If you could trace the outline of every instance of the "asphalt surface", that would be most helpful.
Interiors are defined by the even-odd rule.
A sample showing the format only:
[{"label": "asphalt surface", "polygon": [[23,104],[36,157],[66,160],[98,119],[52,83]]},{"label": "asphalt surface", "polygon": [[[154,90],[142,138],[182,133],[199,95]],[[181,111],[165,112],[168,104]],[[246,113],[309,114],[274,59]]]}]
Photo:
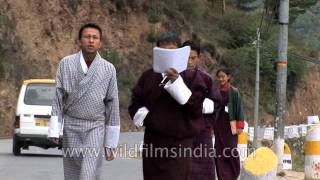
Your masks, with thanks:
[{"label": "asphalt surface", "polygon": [[[30,147],[29,150],[22,150],[21,156],[14,156],[12,153],[12,139],[0,139],[0,180],[18,180],[22,179],[27,180],[63,180],[63,173],[62,154],[61,150],[55,149],[49,149],[47,150],[35,147]],[[119,144],[122,148],[120,157],[110,162],[104,161],[103,164],[102,180],[142,180],[142,163],[140,158],[134,156],[136,151],[132,150],[139,148],[143,135],[142,133],[121,133]],[[130,152],[126,154],[122,152]]]},{"label": "asphalt surface", "polygon": [[[0,180],[63,180],[62,151],[57,149],[50,149],[46,150],[31,146],[29,150],[22,150],[22,156],[14,156],[12,153],[12,139],[0,139]],[[136,152],[134,149],[139,149],[139,147],[143,138],[143,133],[130,133],[121,133],[119,145],[122,149],[117,152],[120,157],[110,162],[104,161],[103,164],[102,180],[142,180],[142,163],[140,158],[134,156]],[[286,177],[276,177],[280,180],[291,180],[293,179],[300,180],[304,179],[304,172],[285,171]],[[129,153],[122,153],[127,152]]]}]

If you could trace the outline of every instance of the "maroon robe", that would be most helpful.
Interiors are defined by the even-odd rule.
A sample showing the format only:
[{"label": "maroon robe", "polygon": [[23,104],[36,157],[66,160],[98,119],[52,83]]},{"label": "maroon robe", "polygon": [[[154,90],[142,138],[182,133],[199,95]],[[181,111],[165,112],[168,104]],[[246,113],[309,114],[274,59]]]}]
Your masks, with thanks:
[{"label": "maroon robe", "polygon": [[161,73],[154,73],[152,69],[143,73],[132,93],[132,101],[129,110],[130,116],[133,118],[138,109],[145,106],[149,111],[144,121],[145,131],[144,137],[143,160],[143,172],[144,180],[191,180],[191,174],[193,137],[201,131],[204,127],[204,122],[202,114],[202,103],[204,99],[207,88],[199,72],[186,70],[181,75],[185,83],[191,91],[192,94],[187,103],[183,105],[178,104],[164,88],[158,86],[162,79]]},{"label": "maroon robe", "polygon": [[232,135],[229,117],[229,114],[225,111],[224,107],[228,105],[229,97],[229,92],[221,90],[222,102],[222,107],[219,113],[219,117],[214,126],[215,142],[215,148],[216,152],[215,161],[217,176],[219,180],[237,180],[240,173],[240,165],[239,154],[237,150],[238,135]]},{"label": "maroon robe", "polygon": [[[193,157],[192,168],[192,180],[215,180],[215,170],[214,159],[213,154],[214,156],[214,151],[212,142],[212,138],[213,124],[216,119],[214,113],[209,114],[203,114],[205,123],[205,127],[200,133],[200,134],[195,136],[193,142],[194,148],[201,148],[202,152],[201,156],[197,156]],[[213,100],[215,105],[215,109],[219,109],[219,105],[221,104],[221,97],[218,85],[214,82],[209,74],[203,71],[200,72],[202,78],[206,84],[208,90],[206,94],[206,98]]]}]

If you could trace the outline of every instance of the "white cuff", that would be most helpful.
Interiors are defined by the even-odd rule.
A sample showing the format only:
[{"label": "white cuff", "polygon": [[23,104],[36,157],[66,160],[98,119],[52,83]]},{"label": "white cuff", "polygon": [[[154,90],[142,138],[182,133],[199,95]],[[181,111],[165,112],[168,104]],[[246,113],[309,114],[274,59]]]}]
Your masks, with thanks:
[{"label": "white cuff", "polygon": [[135,114],[133,118],[133,123],[134,121],[135,126],[140,127],[142,127],[144,122],[144,120],[147,115],[149,111],[146,107],[141,107],[143,108],[139,108],[137,112]]},{"label": "white cuff", "polygon": [[48,137],[51,138],[59,138],[60,135],[62,135],[62,129],[63,125],[62,121],[62,117],[58,116],[51,116],[48,130]]},{"label": "white cuff", "polygon": [[205,98],[203,103],[203,107],[202,112],[204,114],[209,114],[213,113],[214,109],[214,103],[211,99],[207,98]]},{"label": "white cuff", "polygon": [[106,126],[106,130],[105,143],[105,147],[110,148],[116,148],[118,145],[120,133],[120,126]]},{"label": "white cuff", "polygon": [[185,84],[181,76],[179,76],[173,83],[170,81],[168,81],[166,85],[164,87],[169,94],[180,104],[182,105],[186,104],[190,97],[191,97],[192,93],[189,89]]}]

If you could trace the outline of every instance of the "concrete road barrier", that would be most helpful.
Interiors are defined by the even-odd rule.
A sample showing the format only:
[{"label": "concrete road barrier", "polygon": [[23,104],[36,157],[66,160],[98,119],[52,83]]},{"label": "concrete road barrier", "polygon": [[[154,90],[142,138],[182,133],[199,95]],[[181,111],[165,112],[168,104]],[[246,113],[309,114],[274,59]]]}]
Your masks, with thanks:
[{"label": "concrete road barrier", "polygon": [[308,180],[319,180],[320,178],[320,124],[319,124],[315,126],[308,131],[305,142],[305,179]]},{"label": "concrete road barrier", "polygon": [[248,157],[244,162],[243,167],[241,171],[241,178],[239,179],[248,180],[272,180],[276,179],[277,165],[278,159],[277,157],[271,149],[266,147],[262,147],[260,148],[259,148],[251,154]]}]

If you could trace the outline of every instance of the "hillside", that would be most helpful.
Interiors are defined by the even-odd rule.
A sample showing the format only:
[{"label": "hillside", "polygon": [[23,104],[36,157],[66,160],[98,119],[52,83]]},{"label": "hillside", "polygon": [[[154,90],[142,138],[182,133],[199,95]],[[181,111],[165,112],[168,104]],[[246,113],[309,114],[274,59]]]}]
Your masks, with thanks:
[{"label": "hillside", "polygon": [[[79,27],[86,22],[96,22],[103,28],[103,47],[100,54],[116,65],[118,76],[118,84],[120,91],[120,100],[122,123],[122,130],[136,130],[130,122],[126,109],[130,100],[130,90],[136,82],[138,76],[151,65],[153,41],[158,32],[169,30],[179,33],[184,40],[194,37],[202,42],[204,51],[202,58],[204,67],[213,74],[218,67],[227,66],[233,68],[236,72],[235,80],[240,86],[245,99],[246,111],[250,123],[252,119],[252,108],[254,83],[254,70],[251,65],[247,67],[237,66],[246,63],[254,65],[251,56],[254,51],[254,47],[250,45],[254,39],[256,28],[260,20],[255,11],[250,14],[238,10],[231,4],[227,4],[226,12],[223,16],[218,5],[213,6],[210,1],[185,1],[154,1],[134,0],[130,1],[120,0],[62,0],[44,1],[38,0],[34,1],[0,0],[0,136],[10,136],[12,128],[17,97],[21,83],[24,79],[39,78],[54,78],[57,65],[62,57],[78,50],[76,39]],[[308,65],[302,70],[315,72],[298,79],[291,91],[289,98],[288,124],[302,121],[308,114],[320,114],[320,110],[317,104],[320,98],[316,93],[320,87],[319,81],[320,71],[313,65]],[[268,124],[273,124],[272,101],[267,100],[273,91],[268,78],[269,74],[263,75],[262,94],[266,94],[261,103],[261,113],[263,121]],[[265,55],[267,64],[265,72],[274,71],[268,60],[274,59],[274,54],[270,53]],[[276,40],[276,36],[269,35],[268,41]],[[300,69],[292,68],[296,71]]]}]

